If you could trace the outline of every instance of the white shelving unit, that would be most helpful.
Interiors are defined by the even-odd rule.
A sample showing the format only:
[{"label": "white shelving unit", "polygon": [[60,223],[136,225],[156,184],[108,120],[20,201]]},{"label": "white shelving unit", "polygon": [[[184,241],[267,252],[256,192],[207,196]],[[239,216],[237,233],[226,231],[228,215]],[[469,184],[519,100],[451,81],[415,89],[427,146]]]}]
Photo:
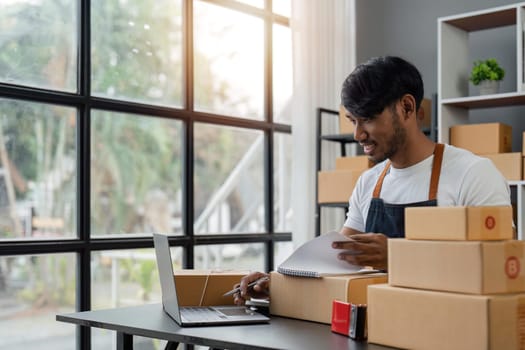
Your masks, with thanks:
[{"label": "white shelving unit", "polygon": [[[525,15],[525,2],[446,17],[438,18],[438,91],[437,120],[438,142],[449,143],[449,128],[454,125],[468,123],[469,110],[477,108],[487,108],[525,105],[525,93],[523,65],[523,34]],[[469,76],[472,64],[469,54],[469,34],[472,32],[509,26],[515,26],[516,41],[515,47],[516,67],[516,82],[515,91],[490,95],[474,96],[469,96]],[[524,206],[525,181],[509,181],[511,188],[516,188],[517,198],[517,227],[518,239],[525,239],[523,230],[525,213]]]}]

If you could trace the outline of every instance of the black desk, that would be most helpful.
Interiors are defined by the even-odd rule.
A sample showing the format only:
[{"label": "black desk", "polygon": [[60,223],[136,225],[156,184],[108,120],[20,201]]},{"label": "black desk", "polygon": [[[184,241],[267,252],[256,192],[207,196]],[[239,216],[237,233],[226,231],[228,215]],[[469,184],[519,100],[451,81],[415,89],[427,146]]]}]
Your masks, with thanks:
[{"label": "black desk", "polygon": [[232,326],[198,327],[179,327],[168,315],[163,312],[161,304],[150,304],[139,306],[56,315],[56,320],[86,326],[117,331],[117,349],[132,349],[132,336],[135,335],[166,340],[173,342],[207,346],[217,348],[240,349],[342,349],[361,350],[369,349],[377,350],[389,348],[356,340],[331,332],[330,326],[318,323],[272,316],[269,324]]}]

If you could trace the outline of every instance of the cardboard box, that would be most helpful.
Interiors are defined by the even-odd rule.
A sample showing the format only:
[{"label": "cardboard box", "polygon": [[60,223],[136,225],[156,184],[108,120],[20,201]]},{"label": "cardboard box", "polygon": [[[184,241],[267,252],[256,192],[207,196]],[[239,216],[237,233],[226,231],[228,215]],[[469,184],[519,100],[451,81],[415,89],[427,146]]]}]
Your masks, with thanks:
[{"label": "cardboard box", "polygon": [[339,130],[340,134],[353,134],[354,132],[354,127],[353,125],[347,117],[345,108],[341,105],[340,104],[339,113]]},{"label": "cardboard box", "polygon": [[512,206],[480,206],[478,207],[411,207],[405,209],[405,238],[410,239],[435,240],[492,240],[513,239],[513,227]]},{"label": "cardboard box", "polygon": [[512,152],[512,126],[500,123],[484,123],[482,124],[475,124],[457,125],[450,128],[450,144],[454,146],[466,149],[477,154],[486,154],[505,153]]},{"label": "cardboard box", "polygon": [[368,288],[368,342],[381,344],[399,348],[429,350],[469,350],[490,349],[494,350],[505,349],[523,349],[525,345],[525,294],[490,296],[478,296],[392,287],[387,285],[375,285]]},{"label": "cardboard box", "polygon": [[223,297],[224,293],[232,289],[235,284],[240,282],[241,278],[249,273],[249,271],[230,271],[220,272],[204,270],[178,270],[174,272],[174,277],[176,281],[177,291],[177,295],[180,306],[193,306],[226,305],[234,305],[232,296],[227,297]]},{"label": "cardboard box", "polygon": [[482,155],[482,156],[490,159],[506,179],[512,181],[520,181],[522,178],[522,153],[518,152],[512,153],[503,153],[487,155]]},{"label": "cardboard box", "polygon": [[318,172],[318,203],[347,203],[360,175],[362,174],[363,170],[335,170],[333,171],[322,171]]},{"label": "cardboard box", "polygon": [[367,304],[367,286],[371,284],[380,283],[385,283],[387,280],[387,275],[383,273],[333,276],[320,278],[299,277],[283,275],[277,272],[270,272],[270,314],[275,315],[289,317],[305,320],[319,322],[327,324],[331,324],[331,313],[333,299],[356,304]]},{"label": "cardboard box", "polygon": [[389,283],[394,286],[476,294],[492,294],[525,292],[525,241],[516,240],[496,241],[432,241],[397,239],[389,239],[388,247]]},{"label": "cardboard box", "polygon": [[417,112],[417,117],[420,129],[421,128],[430,128],[431,126],[431,121],[432,111],[431,100],[429,99],[423,98],[420,107]]},{"label": "cardboard box", "polygon": [[373,167],[375,164],[366,156],[351,156],[347,157],[337,157],[335,161],[335,166],[336,170],[359,170],[363,171]]}]

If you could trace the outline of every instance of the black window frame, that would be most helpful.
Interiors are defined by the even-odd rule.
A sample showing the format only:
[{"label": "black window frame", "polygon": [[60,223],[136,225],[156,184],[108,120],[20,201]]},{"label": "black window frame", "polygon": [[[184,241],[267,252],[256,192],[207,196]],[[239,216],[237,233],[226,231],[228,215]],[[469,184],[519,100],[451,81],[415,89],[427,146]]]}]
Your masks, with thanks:
[{"label": "black window frame", "polygon": [[[64,253],[77,253],[77,259],[77,311],[91,310],[91,252],[106,250],[152,248],[153,244],[151,237],[126,235],[121,238],[114,236],[110,238],[92,238],[90,234],[90,113],[93,109],[180,120],[184,124],[183,157],[183,236],[169,236],[170,245],[182,247],[184,268],[194,268],[194,248],[198,245],[206,245],[240,243],[265,243],[265,269],[270,272],[274,267],[274,246],[276,242],[292,241],[292,232],[275,232],[273,203],[274,197],[273,165],[274,135],[292,133],[291,125],[273,122],[272,79],[272,37],[274,24],[289,26],[289,18],[272,13],[272,0],[265,0],[265,6],[261,9],[232,0],[183,0],[184,75],[185,96],[183,109],[91,96],[90,22],[91,16],[91,0],[80,0],[78,8],[79,28],[78,93],[69,93],[0,82],[0,98],[11,99],[72,107],[77,109],[76,137],[77,147],[77,237],[73,239],[49,239],[33,241],[0,241],[0,256]],[[193,111],[193,1],[201,1],[221,6],[264,19],[264,96],[264,120],[255,120]],[[193,161],[194,123],[201,123],[257,130],[264,132],[264,182],[265,232],[209,234],[194,235]],[[89,327],[79,327],[77,333],[77,349],[91,349],[91,333]]]}]

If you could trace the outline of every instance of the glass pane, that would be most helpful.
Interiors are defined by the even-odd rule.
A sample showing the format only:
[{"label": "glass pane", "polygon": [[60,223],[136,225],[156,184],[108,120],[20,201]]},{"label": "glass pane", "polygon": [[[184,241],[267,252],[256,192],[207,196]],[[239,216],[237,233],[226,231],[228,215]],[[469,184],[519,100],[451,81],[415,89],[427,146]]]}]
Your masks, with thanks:
[{"label": "glass pane", "polygon": [[34,239],[56,237],[76,237],[76,142],[75,137],[76,109],[46,104],[24,102],[16,100],[0,99],[0,239]]},{"label": "glass pane", "polygon": [[291,123],[291,101],[293,89],[292,47],[291,32],[290,28],[280,25],[275,24],[273,28],[273,109],[274,121],[282,123]]},{"label": "glass pane", "polygon": [[96,110],[92,112],[91,129],[91,228],[93,235],[110,235],[132,233],[150,233],[154,231],[173,234],[182,234],[181,210],[182,186],[182,125],[180,121]]},{"label": "glass pane", "polygon": [[182,24],[182,8],[180,0],[164,0],[148,1],[132,0],[128,1],[112,0],[92,1],[91,13],[92,23],[92,86],[93,94],[113,98],[166,105],[181,106],[183,93]]},{"label": "glass pane", "polygon": [[264,231],[264,218],[263,149],[263,132],[237,128],[216,126],[198,123],[195,126],[194,167],[194,192],[195,218],[194,227],[195,233],[235,233],[258,232]]},{"label": "glass pane", "polygon": [[78,18],[77,1],[42,0],[38,1],[27,0],[9,1],[0,1],[0,82],[19,84],[65,91],[76,92],[77,81],[78,41]]},{"label": "glass pane", "polygon": [[264,8],[264,0],[235,0],[238,2],[250,5],[256,7],[260,8]]},{"label": "glass pane", "polygon": [[231,244],[217,245],[195,246],[195,269],[201,269],[232,270],[241,270],[264,271],[265,266],[264,262],[265,248],[264,243],[251,243],[247,244]]},{"label": "glass pane", "polygon": [[[99,251],[92,253],[91,265],[92,267],[91,286],[92,309],[101,309],[139,305],[150,303],[161,302],[160,284],[154,250],[149,248],[147,249]],[[114,331],[92,328],[93,349],[116,349],[115,339],[116,339]],[[161,341],[149,338],[133,337],[136,349],[164,349]],[[171,253],[174,269],[180,269],[182,265],[182,247],[172,247]]]},{"label": "glass pane", "polygon": [[291,0],[273,0],[272,3],[273,12],[280,15],[288,17],[292,16],[291,15],[291,10],[292,6],[291,4]]},{"label": "glass pane", "polygon": [[274,226],[274,230],[278,232],[291,231],[292,223],[291,191],[292,185],[292,138],[291,134],[280,134],[275,134],[274,141]]},{"label": "glass pane", "polygon": [[202,111],[253,119],[263,119],[264,85],[264,28],[262,20],[242,13],[206,3],[196,1],[194,9],[195,13],[194,30],[195,39],[194,50],[195,109]]},{"label": "glass pane", "polygon": [[277,268],[284,260],[288,258],[293,251],[294,251],[293,242],[276,242],[274,245],[274,265],[275,263],[274,269],[278,269]]},{"label": "glass pane", "polygon": [[0,256],[0,350],[22,350],[31,349],[56,350],[75,349],[76,339],[75,334],[76,326],[69,324],[55,321],[55,316],[59,313],[70,313],[75,311],[76,299],[76,254],[64,254],[21,256]]}]

